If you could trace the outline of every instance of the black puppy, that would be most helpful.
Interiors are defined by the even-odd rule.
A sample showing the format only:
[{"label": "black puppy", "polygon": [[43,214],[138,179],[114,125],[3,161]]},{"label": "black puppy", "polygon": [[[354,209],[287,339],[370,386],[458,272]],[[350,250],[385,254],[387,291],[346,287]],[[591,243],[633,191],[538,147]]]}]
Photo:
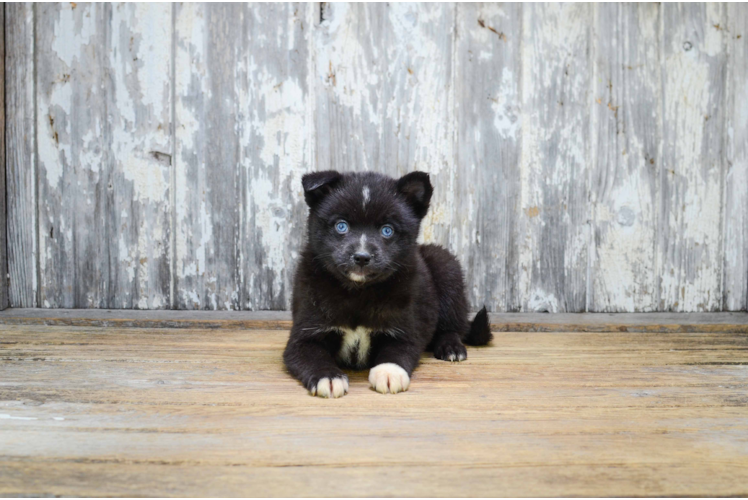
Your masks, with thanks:
[{"label": "black puppy", "polygon": [[440,246],[417,244],[421,220],[426,215],[433,190],[428,174],[414,171],[397,180],[377,173],[343,173],[324,171],[305,175],[302,180],[306,201],[310,209],[307,225],[308,237],[295,277],[293,296],[293,327],[284,355],[287,368],[314,395],[322,397],[340,397],[348,391],[348,380],[341,367],[359,369],[370,368],[369,383],[380,393],[397,393],[408,389],[410,378],[423,350],[433,350],[435,357],[448,361],[463,361],[468,356],[463,343],[482,346],[492,339],[485,306],[469,324],[467,319],[468,307],[461,268],[456,258]]}]

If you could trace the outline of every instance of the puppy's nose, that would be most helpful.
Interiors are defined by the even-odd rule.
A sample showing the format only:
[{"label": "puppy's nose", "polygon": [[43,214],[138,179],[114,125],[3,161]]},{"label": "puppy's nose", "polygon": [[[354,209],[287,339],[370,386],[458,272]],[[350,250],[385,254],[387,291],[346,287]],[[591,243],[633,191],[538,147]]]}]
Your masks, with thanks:
[{"label": "puppy's nose", "polygon": [[355,263],[358,265],[364,267],[362,266],[368,265],[371,259],[371,255],[369,253],[365,252],[359,252],[354,254],[353,258]]}]

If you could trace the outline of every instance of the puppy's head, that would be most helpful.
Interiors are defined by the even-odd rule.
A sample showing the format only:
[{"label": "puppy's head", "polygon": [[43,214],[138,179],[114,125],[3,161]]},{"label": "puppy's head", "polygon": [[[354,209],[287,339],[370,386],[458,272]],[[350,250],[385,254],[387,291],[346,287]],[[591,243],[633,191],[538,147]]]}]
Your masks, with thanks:
[{"label": "puppy's head", "polygon": [[310,208],[308,223],[309,240],[315,259],[345,284],[363,285],[383,281],[408,265],[413,254],[417,249],[417,239],[421,221],[427,212],[433,190],[427,173],[413,172],[399,179],[394,179],[377,173],[339,173],[333,170],[306,174],[302,180],[306,201]]}]

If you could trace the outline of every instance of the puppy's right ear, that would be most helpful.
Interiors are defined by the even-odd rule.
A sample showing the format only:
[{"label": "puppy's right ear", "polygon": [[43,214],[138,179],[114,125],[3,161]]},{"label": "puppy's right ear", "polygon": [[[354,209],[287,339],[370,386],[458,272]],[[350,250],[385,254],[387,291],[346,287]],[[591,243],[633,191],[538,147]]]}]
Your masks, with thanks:
[{"label": "puppy's right ear", "polygon": [[330,170],[328,171],[315,172],[306,174],[302,177],[302,184],[304,191],[306,203],[310,208],[314,208],[323,198],[329,194],[341,178],[341,173]]}]

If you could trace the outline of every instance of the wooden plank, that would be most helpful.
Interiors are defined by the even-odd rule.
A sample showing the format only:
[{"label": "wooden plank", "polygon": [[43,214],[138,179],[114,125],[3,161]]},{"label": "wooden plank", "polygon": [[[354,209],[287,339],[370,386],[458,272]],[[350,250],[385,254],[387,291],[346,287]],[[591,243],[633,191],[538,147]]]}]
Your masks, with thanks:
[{"label": "wooden plank", "polygon": [[[41,461],[14,460],[0,462],[7,477],[3,492],[11,497],[30,496],[78,496],[82,490],[95,497],[150,495],[163,497],[184,495],[208,497],[217,493],[227,497],[241,497],[258,492],[269,497],[307,496],[312,497],[359,497],[364,492],[383,497],[419,497],[428,494],[445,497],[490,497],[497,495],[512,497],[536,497],[558,495],[548,485],[553,484],[568,497],[584,497],[594,490],[598,496],[612,495],[633,497],[661,495],[707,497],[746,496],[734,483],[743,472],[740,466],[725,464],[718,468],[687,464],[668,465],[649,464],[645,467],[611,464],[602,465],[588,464],[549,466],[542,464],[524,464],[519,467],[484,466],[480,467],[453,465],[449,467],[409,466],[381,466],[373,468],[314,466],[294,467],[204,466],[185,464],[95,462],[86,464],[84,477],[88,484],[84,487],[78,475],[83,467],[79,464]],[[31,484],[25,480],[30,477],[37,479]]]},{"label": "wooden plank", "polygon": [[8,277],[7,234],[6,183],[6,156],[5,143],[6,139],[5,128],[6,117],[5,112],[5,4],[0,9],[0,61],[3,61],[0,65],[0,310],[6,309],[9,305]]},{"label": "wooden plank", "polygon": [[38,180],[40,307],[105,307],[109,304],[110,284],[110,255],[117,230],[109,225],[108,216],[110,188],[112,181],[108,152],[111,132],[107,110],[107,22],[111,7],[103,4],[66,4],[39,4],[36,8],[37,91],[36,104],[37,147],[39,158]]},{"label": "wooden plank", "polygon": [[662,4],[663,109],[663,139],[660,181],[662,197],[659,230],[657,275],[660,279],[658,309],[669,311],[715,311],[722,306],[722,257],[722,245],[721,222],[724,173],[722,151],[724,144],[724,99],[726,61],[724,31],[714,26],[725,26],[726,12],[723,4]]},{"label": "wooden plank", "polygon": [[251,145],[241,143],[243,123],[249,111],[242,107],[241,92],[246,83],[247,59],[244,29],[248,12],[243,4],[180,4],[175,7],[175,137],[174,174],[175,204],[174,307],[181,309],[240,309],[242,302],[240,295],[242,262],[241,231],[246,222],[242,218],[244,183],[251,182],[243,174],[240,166],[243,155]]},{"label": "wooden plank", "polygon": [[[48,307],[160,307],[169,306],[169,205],[168,200],[170,136],[170,47],[161,42],[170,38],[171,10],[166,6],[149,7],[63,4],[38,7],[37,47],[39,52],[37,125],[40,131],[37,141],[40,158],[39,194],[41,263],[41,305]],[[153,30],[148,21],[164,28]]]},{"label": "wooden plank", "polygon": [[[191,328],[214,329],[277,329],[288,330],[291,326],[291,313],[287,311],[173,311],[156,310],[147,311],[91,309],[87,310],[43,309],[10,309],[0,312],[0,325],[52,325],[113,327],[122,328]],[[734,313],[648,313],[584,314],[564,313],[554,314],[532,313],[490,313],[492,331],[527,332],[570,331],[577,332],[619,332],[623,331],[659,333],[676,332],[739,332],[748,333],[748,313],[738,312]]]},{"label": "wooden plank", "polygon": [[36,229],[37,225],[36,180],[37,164],[35,147],[34,96],[34,6],[30,3],[15,3],[6,5],[5,59],[6,121],[6,131],[7,161],[6,165],[7,195],[7,221],[9,300],[11,307],[37,307],[38,276],[37,272],[38,258]]},{"label": "wooden plank", "polygon": [[580,312],[586,310],[589,227],[588,193],[590,130],[592,63],[590,55],[592,15],[592,6],[579,4],[534,5],[523,5],[522,28],[522,144],[520,167],[522,216],[516,238],[518,249],[518,290],[511,295],[517,300],[509,309],[533,312]]},{"label": "wooden plank", "polygon": [[396,177],[415,169],[431,173],[435,190],[429,214],[424,221],[422,237],[426,241],[451,246],[452,214],[455,194],[454,139],[452,68],[454,6],[449,4],[382,4],[326,3],[321,13],[322,22],[315,30],[315,149],[317,169],[358,170],[378,171]]},{"label": "wooden plank", "polygon": [[516,310],[516,300],[512,295],[517,289],[517,247],[514,242],[519,217],[519,198],[521,126],[520,119],[520,78],[521,72],[520,49],[522,6],[518,4],[467,4],[457,4],[455,68],[456,146],[456,195],[451,210],[453,214],[453,249],[461,258],[465,270],[469,301],[475,310],[485,304],[490,311]]},{"label": "wooden plank", "polygon": [[[111,235],[109,261],[110,274],[106,307],[152,309],[170,307],[171,268],[169,256],[171,244],[170,228],[171,220],[170,193],[171,171],[171,127],[172,7],[168,4],[119,4],[110,5],[111,17],[106,20],[108,27],[106,98],[109,134],[108,157],[110,172],[106,206],[107,225]],[[104,235],[91,235],[100,238]]]},{"label": "wooden plank", "polygon": [[194,496],[202,492],[214,495],[353,496],[434,496],[438,495],[577,496],[636,495],[649,496],[744,495],[748,423],[745,417],[746,339],[744,334],[677,333],[660,335],[627,333],[505,333],[487,348],[470,348],[467,362],[452,365],[425,356],[407,393],[386,397],[369,390],[365,372],[350,372],[351,388],[347,397],[333,401],[310,397],[284,370],[280,359],[287,332],[179,330],[165,331],[23,326],[3,330],[0,347],[1,413],[0,495],[140,496],[147,494]]},{"label": "wooden plank", "polygon": [[741,3],[729,3],[727,7],[727,22],[724,36],[727,40],[728,46],[727,83],[725,112],[726,124],[726,164],[724,204],[723,216],[724,222],[724,243],[723,286],[722,310],[748,310],[748,87],[745,83],[748,79],[748,5]]},{"label": "wooden plank", "polygon": [[662,89],[660,77],[659,4],[611,4],[599,4],[595,8],[595,68],[593,116],[593,135],[596,139],[593,152],[594,166],[591,173],[590,200],[592,215],[592,234],[590,253],[590,294],[587,310],[598,312],[637,312],[657,310],[656,291],[655,247],[657,239],[659,148],[661,141],[661,101]]},{"label": "wooden plank", "polygon": [[315,3],[284,3],[280,4],[252,4],[247,6],[246,20],[242,28],[245,58],[240,65],[242,83],[238,91],[240,107],[240,161],[242,206],[240,232],[242,263],[240,308],[253,310],[290,309],[295,263],[306,235],[305,224],[307,210],[301,185],[301,176],[312,169],[313,128],[312,99],[310,94],[312,53],[311,48],[312,29],[320,17]]}]

